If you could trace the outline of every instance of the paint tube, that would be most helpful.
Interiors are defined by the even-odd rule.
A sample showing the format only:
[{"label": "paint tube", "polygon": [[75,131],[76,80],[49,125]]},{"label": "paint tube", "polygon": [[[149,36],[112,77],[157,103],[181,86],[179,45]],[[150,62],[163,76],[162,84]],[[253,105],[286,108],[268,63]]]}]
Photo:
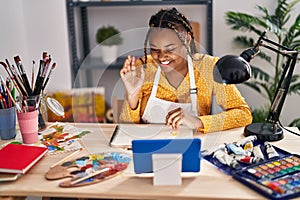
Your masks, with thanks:
[{"label": "paint tube", "polygon": [[236,143],[237,146],[244,146],[247,142],[251,141],[252,143],[257,140],[257,136],[253,135],[251,135],[249,136],[244,138]]},{"label": "paint tube", "polygon": [[244,163],[251,164],[255,164],[263,161],[262,159],[258,157],[248,156],[242,156],[236,155],[234,158],[238,161]]},{"label": "paint tube", "polygon": [[271,144],[266,141],[264,144],[266,151],[268,159],[274,158],[275,157],[279,157],[279,155]]},{"label": "paint tube", "polygon": [[264,156],[260,146],[262,146],[260,144],[258,145],[253,147],[253,155],[256,157],[258,157],[262,159],[263,160],[264,160]]},{"label": "paint tube", "polygon": [[228,153],[230,154],[232,153],[236,155],[247,155],[243,148],[239,146],[235,145],[237,144],[230,143],[228,144],[226,144],[227,150],[228,148]]},{"label": "paint tube", "polygon": [[252,141],[248,141],[244,146],[243,148],[247,155],[250,156],[252,155],[253,149],[253,142]]},{"label": "paint tube", "polygon": [[214,151],[213,157],[215,158],[221,163],[225,165],[227,165],[225,158],[225,156],[223,156],[227,153],[225,151],[219,150],[215,152]]},{"label": "paint tube", "polygon": [[233,158],[233,156],[228,155],[226,151],[220,150],[219,150],[215,152],[214,153],[213,157],[215,158],[221,163],[225,165],[229,166],[233,168],[237,168],[239,167],[239,163]]},{"label": "paint tube", "polygon": [[202,151],[202,156],[212,155],[213,153],[219,150],[226,151],[226,146],[224,143],[217,146],[218,147],[213,148],[210,150],[206,150]]}]

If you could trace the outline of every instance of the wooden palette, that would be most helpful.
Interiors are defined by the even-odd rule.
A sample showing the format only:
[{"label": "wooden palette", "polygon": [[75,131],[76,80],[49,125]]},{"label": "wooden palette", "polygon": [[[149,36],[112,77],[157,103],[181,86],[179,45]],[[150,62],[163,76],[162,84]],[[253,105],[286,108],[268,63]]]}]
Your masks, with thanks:
[{"label": "wooden palette", "polygon": [[92,154],[75,159],[74,160],[65,162],[50,169],[45,175],[47,180],[56,180],[65,178],[69,179],[64,181],[59,184],[60,187],[75,187],[88,185],[104,181],[115,176],[119,174],[126,169],[128,165],[131,160],[130,156],[124,153],[116,152],[106,152],[104,153]]}]

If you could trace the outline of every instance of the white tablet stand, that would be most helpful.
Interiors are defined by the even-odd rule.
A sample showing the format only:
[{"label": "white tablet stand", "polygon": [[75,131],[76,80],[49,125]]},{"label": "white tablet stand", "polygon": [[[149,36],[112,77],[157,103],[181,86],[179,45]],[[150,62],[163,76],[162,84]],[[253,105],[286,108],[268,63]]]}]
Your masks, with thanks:
[{"label": "white tablet stand", "polygon": [[182,181],[181,173],[182,169],[182,154],[171,154],[165,153],[167,154],[163,154],[157,153],[159,154],[152,154],[153,172],[154,173],[153,182],[154,185],[181,185]]}]

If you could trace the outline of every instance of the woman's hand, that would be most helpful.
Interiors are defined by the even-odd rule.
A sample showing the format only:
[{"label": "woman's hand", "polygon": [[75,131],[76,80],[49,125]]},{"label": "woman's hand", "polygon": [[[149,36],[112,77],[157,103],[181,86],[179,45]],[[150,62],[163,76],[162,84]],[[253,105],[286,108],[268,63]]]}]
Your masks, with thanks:
[{"label": "woman's hand", "polygon": [[192,129],[201,128],[203,128],[203,125],[201,121],[198,117],[194,116],[193,116],[189,113],[185,111],[181,108],[178,108],[171,111],[170,111],[166,117],[166,126],[171,125],[174,130],[178,129],[178,128],[181,124],[186,126]]},{"label": "woman's hand", "polygon": [[140,91],[142,86],[144,82],[145,73],[143,67],[140,68],[140,75],[137,71],[136,64],[136,58],[129,55],[128,54],[128,58],[125,61],[121,70],[120,71],[120,75],[127,91],[128,95],[128,102],[131,108],[131,109],[135,109],[138,105],[138,100]]}]

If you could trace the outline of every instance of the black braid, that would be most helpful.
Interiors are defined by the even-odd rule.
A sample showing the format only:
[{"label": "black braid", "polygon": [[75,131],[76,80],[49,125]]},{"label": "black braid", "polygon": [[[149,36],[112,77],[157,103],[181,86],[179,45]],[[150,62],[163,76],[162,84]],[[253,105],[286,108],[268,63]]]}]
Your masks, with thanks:
[{"label": "black braid", "polygon": [[[147,44],[150,32],[151,32],[152,28],[167,28],[172,30],[176,33],[178,37],[186,47],[187,51],[191,56],[198,52],[197,51],[197,50],[194,38],[194,34],[192,28],[192,27],[186,16],[185,16],[179,12],[176,8],[171,8],[173,9],[162,9],[157,13],[150,18],[149,25],[150,27],[147,33],[144,44],[144,51],[145,59],[144,66],[146,66],[147,62]],[[186,32],[190,33],[192,39],[188,48],[186,45],[184,39],[180,34],[180,28],[184,28]]]}]

